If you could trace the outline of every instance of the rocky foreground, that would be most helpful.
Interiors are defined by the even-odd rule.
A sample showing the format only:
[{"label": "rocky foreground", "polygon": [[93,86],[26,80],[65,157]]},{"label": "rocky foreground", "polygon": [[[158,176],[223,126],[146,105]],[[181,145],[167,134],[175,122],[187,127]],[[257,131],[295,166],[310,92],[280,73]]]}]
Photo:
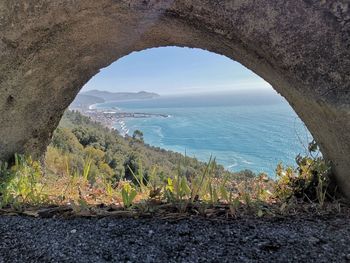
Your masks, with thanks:
[{"label": "rocky foreground", "polygon": [[98,220],[92,219],[75,219],[69,220],[47,219],[38,219],[26,217],[0,217],[0,262],[350,262],[350,215],[333,215],[324,217],[308,216],[289,218],[257,219],[244,219],[224,221],[220,220],[208,220],[197,218],[177,220],[173,221],[154,219],[120,219],[106,218]]}]

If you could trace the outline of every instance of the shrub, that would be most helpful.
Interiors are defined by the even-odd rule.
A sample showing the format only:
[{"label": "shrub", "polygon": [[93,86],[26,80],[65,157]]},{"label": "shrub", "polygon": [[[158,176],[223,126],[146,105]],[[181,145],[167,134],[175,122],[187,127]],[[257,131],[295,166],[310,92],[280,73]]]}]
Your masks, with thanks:
[{"label": "shrub", "polygon": [[30,157],[26,157],[18,155],[15,155],[15,165],[9,169],[7,163],[0,164],[0,175],[1,179],[0,190],[1,197],[0,198],[0,206],[2,207],[11,206],[17,208],[27,204],[36,205],[48,202],[47,195],[43,194],[44,184],[43,175],[40,164],[36,161],[33,161]]},{"label": "shrub", "polygon": [[133,203],[134,199],[136,198],[137,194],[136,190],[132,188],[132,187],[129,183],[125,183],[123,186],[122,190],[122,194],[123,204],[125,208],[129,208]]},{"label": "shrub", "polygon": [[317,202],[322,205],[328,199],[333,199],[335,195],[336,189],[334,189],[331,183],[332,175],[330,165],[320,154],[319,149],[315,141],[314,141],[309,144],[309,154],[306,156],[302,156],[298,155],[296,159],[297,168],[289,167],[284,168],[282,164],[277,165],[276,174],[278,178],[275,188],[275,195],[282,200],[288,200],[292,198],[301,199],[305,201]]}]

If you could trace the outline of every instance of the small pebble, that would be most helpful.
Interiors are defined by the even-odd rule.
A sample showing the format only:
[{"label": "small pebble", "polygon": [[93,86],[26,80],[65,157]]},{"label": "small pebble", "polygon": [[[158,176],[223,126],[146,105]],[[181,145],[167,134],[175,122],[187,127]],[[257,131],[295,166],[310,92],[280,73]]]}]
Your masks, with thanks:
[{"label": "small pebble", "polygon": [[74,234],[78,231],[75,229],[74,229],[70,231],[73,235]]},{"label": "small pebble", "polygon": [[318,243],[320,240],[318,238],[314,237],[310,237],[308,241],[311,243]]}]

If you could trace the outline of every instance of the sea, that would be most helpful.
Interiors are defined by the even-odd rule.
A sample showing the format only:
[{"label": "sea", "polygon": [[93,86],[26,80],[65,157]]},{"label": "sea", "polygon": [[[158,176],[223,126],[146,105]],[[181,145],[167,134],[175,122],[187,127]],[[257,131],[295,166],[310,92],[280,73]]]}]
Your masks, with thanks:
[{"label": "sea", "polygon": [[147,100],[112,102],[95,105],[95,108],[126,112],[148,113],[166,115],[146,118],[136,118],[120,119],[114,126],[123,134],[132,135],[135,130],[141,130],[144,134],[144,139],[147,144],[178,152],[207,162],[211,156],[227,169],[234,172],[242,170],[249,169],[256,173],[264,172],[274,179],[276,166],[281,162],[285,165],[295,165],[295,157],[299,154],[306,154],[308,142],[312,141],[312,136],[302,121],[284,98],[274,91],[242,91],[215,93],[162,96],[158,98]]}]

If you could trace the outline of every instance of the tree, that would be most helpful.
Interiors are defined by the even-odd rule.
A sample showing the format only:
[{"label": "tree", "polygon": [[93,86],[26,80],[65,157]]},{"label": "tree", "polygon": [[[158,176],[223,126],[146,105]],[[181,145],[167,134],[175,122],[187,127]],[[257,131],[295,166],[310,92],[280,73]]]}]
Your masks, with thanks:
[{"label": "tree", "polygon": [[[137,174],[139,169],[138,156],[134,153],[130,153],[124,162],[124,169],[125,173],[124,177],[126,180],[135,181],[135,179],[132,173]],[[132,172],[130,170],[131,168]]]},{"label": "tree", "polygon": [[142,142],[144,142],[143,133],[143,132],[139,130],[135,130],[132,137],[133,139],[134,140]]},{"label": "tree", "polygon": [[79,152],[83,150],[83,146],[80,143],[76,137],[69,129],[65,128],[57,128],[57,129],[54,133],[51,144],[54,147],[62,150],[65,152],[75,153]]},{"label": "tree", "polygon": [[114,158],[108,163],[109,165],[112,169],[116,169],[118,166],[118,162],[116,158]]}]

